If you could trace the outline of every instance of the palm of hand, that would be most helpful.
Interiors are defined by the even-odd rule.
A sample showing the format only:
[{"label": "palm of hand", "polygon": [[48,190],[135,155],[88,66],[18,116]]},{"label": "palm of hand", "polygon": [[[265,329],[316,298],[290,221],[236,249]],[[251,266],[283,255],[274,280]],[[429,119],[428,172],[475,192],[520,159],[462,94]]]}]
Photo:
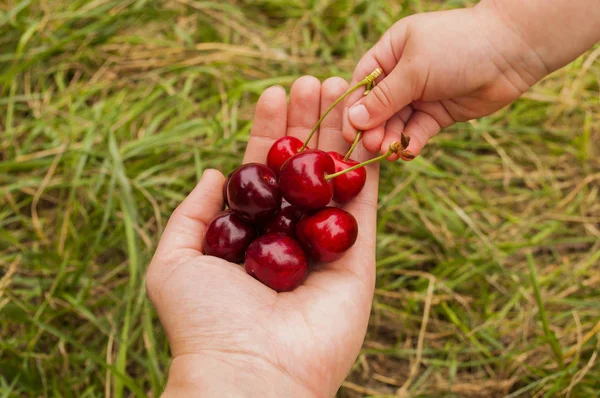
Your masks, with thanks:
[{"label": "palm of hand", "polygon": [[[375,278],[375,235],[378,169],[375,164],[368,167],[367,183],[361,195],[344,208],[355,215],[359,225],[359,235],[356,243],[339,261],[316,267],[302,286],[291,292],[278,294],[246,274],[241,266],[201,254],[202,237],[208,223],[222,208],[221,188],[224,178],[218,171],[206,172],[200,183],[172,215],[148,272],[148,293],[156,308],[168,336],[174,358],[192,356],[202,359],[209,357],[246,371],[253,366],[275,369],[285,378],[318,396],[330,396],[335,392],[349,371],[360,349],[368,322]],[[316,78],[304,77],[296,81],[291,90],[289,109],[286,103],[285,91],[277,86],[266,90],[258,102],[252,132],[243,162],[264,162],[268,150],[274,140],[287,134],[304,140],[321,114],[349,86],[341,79],[329,79],[321,86]],[[319,134],[311,140],[310,147],[343,152],[349,148],[341,136],[342,112],[341,107],[331,112],[322,124]],[[369,156],[360,146],[353,157],[363,161]]]}]

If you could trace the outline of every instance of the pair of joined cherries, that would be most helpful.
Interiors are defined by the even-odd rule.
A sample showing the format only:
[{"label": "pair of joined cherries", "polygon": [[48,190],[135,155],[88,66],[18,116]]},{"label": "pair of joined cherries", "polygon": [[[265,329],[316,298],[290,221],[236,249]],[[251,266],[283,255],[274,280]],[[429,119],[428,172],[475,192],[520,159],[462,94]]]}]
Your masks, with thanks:
[{"label": "pair of joined cherries", "polygon": [[358,235],[358,225],[354,216],[345,210],[332,206],[332,200],[341,205],[348,203],[360,193],[366,182],[365,165],[385,159],[394,152],[409,158],[413,157],[406,149],[409,140],[403,136],[402,143],[393,143],[386,154],[362,163],[348,159],[360,138],[360,132],[347,155],[307,148],[307,144],[328,112],[348,94],[362,85],[366,85],[368,91],[381,71],[376,70],[361,82],[349,90],[326,111],[304,143],[296,138],[288,136],[280,138],[272,145],[267,156],[267,165],[252,163],[241,165],[228,175],[223,186],[223,199],[228,208],[215,217],[208,226],[203,243],[204,254],[215,256],[234,263],[243,263],[247,273],[274,290],[280,292],[293,290],[305,280],[308,274],[310,260],[326,263],[340,259],[355,243]]}]

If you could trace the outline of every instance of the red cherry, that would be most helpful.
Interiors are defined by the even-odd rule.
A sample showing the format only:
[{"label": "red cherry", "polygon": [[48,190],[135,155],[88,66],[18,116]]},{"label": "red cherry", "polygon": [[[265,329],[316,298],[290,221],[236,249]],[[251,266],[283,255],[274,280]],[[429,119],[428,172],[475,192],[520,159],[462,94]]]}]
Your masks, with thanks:
[{"label": "red cherry", "polygon": [[327,174],[333,174],[335,171],[335,166],[331,157],[324,151],[314,149],[304,151],[293,156],[284,163],[280,171],[280,178],[279,182],[281,191],[284,198],[291,204],[304,209],[311,209],[315,210],[327,206],[333,197],[334,190],[333,181],[325,179]]},{"label": "red cherry", "polygon": [[299,243],[287,235],[279,233],[274,233],[261,236],[252,242],[246,251],[245,260],[245,268],[248,274],[252,275],[261,282],[276,291],[280,292],[292,290],[301,284],[306,278],[308,271],[308,260]]},{"label": "red cherry", "polygon": [[303,145],[303,142],[297,138],[290,136],[286,136],[280,138],[274,142],[269,151],[267,157],[267,166],[278,175],[282,166],[285,161],[297,153]]},{"label": "red cherry", "polygon": [[[361,167],[334,178],[332,180],[334,184],[334,195],[333,199],[340,204],[344,204],[350,201],[360,193],[366,182],[367,173],[365,167]],[[360,163],[350,159],[344,161],[344,156],[336,152],[328,152],[334,161],[336,173],[356,165]]]},{"label": "red cherry", "polygon": [[263,224],[262,231],[263,234],[272,233],[283,233],[291,237],[295,237],[295,229],[298,222],[304,214],[299,208],[290,204],[283,198],[279,211],[271,218]]},{"label": "red cherry", "polygon": [[339,259],[356,241],[358,232],[358,226],[354,217],[349,213],[341,209],[333,207],[326,207],[313,215],[303,218],[298,224],[296,230],[297,237],[302,246],[311,257],[318,261],[329,262]]},{"label": "red cherry", "polygon": [[230,210],[226,210],[213,219],[208,226],[204,239],[203,248],[204,254],[218,257],[231,262],[240,263],[244,260],[244,255],[247,248],[256,236],[255,229]]},{"label": "red cherry", "polygon": [[227,185],[227,195],[229,206],[234,212],[247,221],[254,222],[260,221],[275,213],[279,208],[281,199],[281,195],[275,173],[263,164],[254,163],[250,163],[241,166],[234,170]]}]

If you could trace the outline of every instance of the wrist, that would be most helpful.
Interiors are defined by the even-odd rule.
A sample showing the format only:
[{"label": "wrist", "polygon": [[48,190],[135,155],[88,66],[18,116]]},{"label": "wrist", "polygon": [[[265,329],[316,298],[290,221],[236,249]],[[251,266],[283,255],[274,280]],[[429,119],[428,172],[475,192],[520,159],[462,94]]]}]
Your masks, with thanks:
[{"label": "wrist", "polygon": [[224,353],[216,356],[182,355],[174,358],[171,364],[167,384],[162,397],[167,398],[197,396],[208,397],[266,397],[313,397],[318,396],[305,386],[271,364],[264,360],[235,353]]},{"label": "wrist", "polygon": [[501,73],[511,81],[521,83],[514,85],[523,91],[536,83],[551,72],[547,63],[540,55],[521,29],[504,9],[505,6],[494,0],[483,0],[474,7],[480,26],[480,31],[492,50],[489,55]]},{"label": "wrist", "polygon": [[543,64],[547,74],[560,68],[578,57],[600,40],[600,10],[597,0],[530,0],[526,1],[518,0],[483,0],[476,6],[490,12],[510,30],[536,55]]}]

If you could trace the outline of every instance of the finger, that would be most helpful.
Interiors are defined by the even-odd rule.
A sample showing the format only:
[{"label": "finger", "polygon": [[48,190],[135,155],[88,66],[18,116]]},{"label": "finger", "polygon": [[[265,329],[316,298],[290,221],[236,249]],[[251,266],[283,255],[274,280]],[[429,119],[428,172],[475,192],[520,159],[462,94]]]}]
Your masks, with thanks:
[{"label": "finger", "polygon": [[[351,83],[351,86],[362,80],[366,76],[378,67],[382,69],[383,73],[376,81],[377,84],[385,79],[394,69],[398,63],[404,50],[407,26],[406,19],[403,19],[392,26],[381,38],[361,59],[356,66]],[[353,142],[357,127],[350,122],[348,112],[349,108],[363,97],[364,90],[358,90],[347,97],[345,104],[345,112],[343,128],[344,138],[349,142]]]},{"label": "finger", "polygon": [[415,111],[411,116],[406,124],[405,133],[410,139],[410,143],[407,149],[415,155],[418,155],[429,140],[439,133],[441,129],[450,126],[455,122],[441,102],[423,102],[419,101],[414,104]]},{"label": "finger", "polygon": [[[303,76],[295,81],[290,92],[290,99],[288,108],[287,131],[287,136],[293,136],[304,142],[316,124],[320,116],[320,101],[321,85],[319,80],[312,76]],[[309,143],[309,147],[315,148],[318,142],[318,131],[312,138]]]},{"label": "finger", "polygon": [[[343,154],[347,152],[350,146],[342,137],[343,104],[339,103],[336,107],[334,107],[321,124],[319,129],[318,148],[325,151],[334,151]],[[349,86],[345,80],[339,77],[335,77],[325,80],[321,87],[321,115],[323,115],[326,111],[340,96],[346,92]]]},{"label": "finger", "polygon": [[387,120],[402,109],[408,105],[414,100],[418,91],[420,75],[426,76],[427,71],[419,69],[415,66],[413,61],[402,59],[390,74],[375,86],[368,95],[353,105],[348,112],[349,121],[356,129],[369,129],[378,125]]},{"label": "finger", "polygon": [[[390,118],[386,123],[378,126],[373,129],[368,130],[363,133],[363,143],[366,149],[372,152],[378,152],[382,147],[383,153],[387,152],[389,143],[399,139],[399,135],[402,131],[399,129],[403,129],[406,122],[412,113],[412,106],[407,106],[395,115]],[[385,137],[387,138],[388,131],[391,129],[387,125],[392,122],[391,131],[397,132],[393,139],[389,139],[387,144],[382,146]],[[389,160],[396,160],[397,156],[393,157],[390,157]]]},{"label": "finger", "polygon": [[373,152],[377,152],[381,145],[384,136],[385,130],[385,123],[371,129],[367,130],[363,132],[363,136],[362,141],[364,146],[368,151]]},{"label": "finger", "polygon": [[258,100],[255,112],[255,116],[243,161],[243,163],[257,162],[261,163],[265,163],[267,154],[274,141],[283,136],[285,136],[287,123],[287,102],[285,89],[280,86],[274,86],[265,90]]},{"label": "finger", "polygon": [[[161,268],[168,268],[170,261],[157,261],[169,258],[177,258],[200,255],[202,250],[202,243],[207,225],[221,210],[223,205],[222,188],[224,181],[224,177],[218,170],[207,169],[203,174],[199,182],[193,190],[173,212],[162,235],[150,268],[154,267],[156,263],[161,263]],[[161,269],[161,273],[166,271]]]},{"label": "finger", "polygon": [[[385,132],[385,136],[381,144],[380,150],[382,154],[387,152],[390,146],[394,142],[401,142],[401,136],[404,131],[405,127],[405,123],[402,119],[398,113],[390,118],[386,125]],[[396,153],[387,158],[388,161],[395,161],[400,157]]]},{"label": "finger", "polygon": [[397,113],[397,114],[402,121],[403,121],[405,125],[406,123],[412,115],[413,111],[413,107],[409,105],[405,107]]}]

